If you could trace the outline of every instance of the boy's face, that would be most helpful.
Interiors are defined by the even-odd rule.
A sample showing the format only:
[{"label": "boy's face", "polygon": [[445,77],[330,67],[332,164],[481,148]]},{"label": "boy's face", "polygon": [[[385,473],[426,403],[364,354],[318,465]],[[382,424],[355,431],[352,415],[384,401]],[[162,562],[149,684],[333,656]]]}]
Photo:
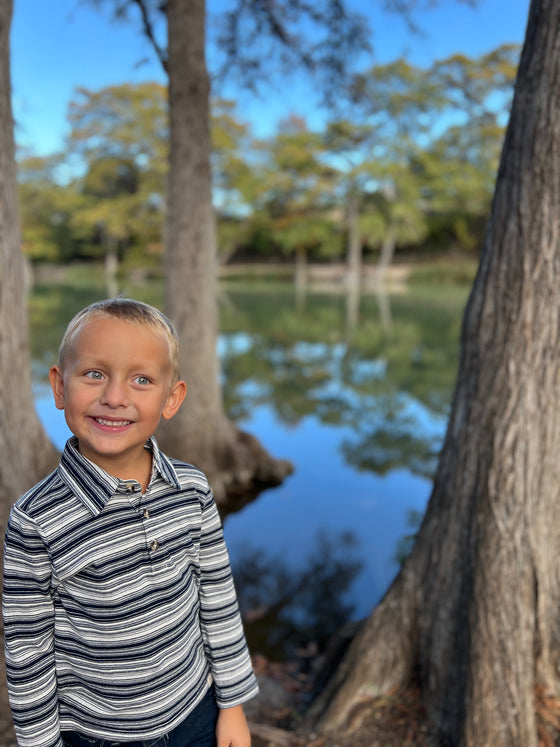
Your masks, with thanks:
[{"label": "boy's face", "polygon": [[65,410],[65,417],[70,429],[79,439],[79,452],[114,476],[127,477],[123,470],[130,468],[130,477],[134,472],[134,468],[146,459],[145,442],[155,431],[162,417],[169,419],[176,413],[186,394],[186,385],[181,381],[172,384],[168,344],[164,336],[144,327],[114,318],[98,318],[85,323],[73,339],[62,370],[59,366],[52,366],[49,375],[57,408]]}]

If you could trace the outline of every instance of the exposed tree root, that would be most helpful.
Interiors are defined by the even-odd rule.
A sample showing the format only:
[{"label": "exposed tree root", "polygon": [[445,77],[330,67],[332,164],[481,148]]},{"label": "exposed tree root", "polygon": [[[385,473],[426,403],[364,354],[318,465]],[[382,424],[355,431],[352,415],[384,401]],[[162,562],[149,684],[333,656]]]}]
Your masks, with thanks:
[{"label": "exposed tree root", "polygon": [[294,467],[290,461],[272,457],[256,437],[233,426],[227,449],[218,457],[214,466],[205,470],[211,485],[222,516],[239,510],[258,496],[263,490],[279,486],[287,476],[293,473]]},{"label": "exposed tree root", "polygon": [[[430,731],[421,699],[421,690],[416,687],[396,688],[378,698],[365,698],[353,708],[346,728],[340,733],[329,735],[300,730],[291,731],[266,724],[250,724],[254,747],[427,747],[430,743]],[[548,695],[542,687],[536,687],[535,692],[535,705],[538,723],[538,747],[558,747],[560,743],[560,698]]]},{"label": "exposed tree root", "polygon": [[157,434],[158,443],[165,453],[193,464],[206,474],[222,516],[235,512],[257,497],[263,490],[280,485],[288,475],[293,474],[294,468],[289,460],[273,458],[256,437],[239,429],[232,421],[221,419],[218,426],[203,438],[188,440],[172,427],[174,423],[167,421],[161,424]]},{"label": "exposed tree root", "polygon": [[560,698],[547,693],[544,687],[538,685],[535,689],[535,708],[537,716],[538,741],[539,747],[557,747],[560,743]]}]

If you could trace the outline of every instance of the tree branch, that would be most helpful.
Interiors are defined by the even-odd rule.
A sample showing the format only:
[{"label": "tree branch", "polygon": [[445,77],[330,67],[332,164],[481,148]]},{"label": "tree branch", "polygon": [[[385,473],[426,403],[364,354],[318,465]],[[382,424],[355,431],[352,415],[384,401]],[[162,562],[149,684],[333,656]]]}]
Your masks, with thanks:
[{"label": "tree branch", "polygon": [[145,0],[130,0],[130,2],[136,4],[140,11],[141,15],[144,32],[152,45],[161,63],[165,73],[168,74],[168,56],[166,51],[160,47],[155,37],[153,25],[150,19],[149,11]]}]

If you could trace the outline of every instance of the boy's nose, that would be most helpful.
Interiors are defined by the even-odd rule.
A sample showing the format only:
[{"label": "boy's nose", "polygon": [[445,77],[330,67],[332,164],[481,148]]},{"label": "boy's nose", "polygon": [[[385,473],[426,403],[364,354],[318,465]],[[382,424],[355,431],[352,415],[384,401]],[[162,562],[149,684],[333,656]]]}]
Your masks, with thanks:
[{"label": "boy's nose", "polygon": [[100,402],[111,407],[127,406],[129,402],[126,386],[121,382],[114,380],[108,380],[104,388],[100,397]]}]

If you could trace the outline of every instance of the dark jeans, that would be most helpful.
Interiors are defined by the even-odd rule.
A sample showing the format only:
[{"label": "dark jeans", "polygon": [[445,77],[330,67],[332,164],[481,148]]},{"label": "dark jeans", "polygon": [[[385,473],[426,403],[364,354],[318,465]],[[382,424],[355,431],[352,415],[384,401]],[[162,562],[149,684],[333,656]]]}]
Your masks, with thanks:
[{"label": "dark jeans", "polygon": [[218,708],[215,700],[213,687],[195,709],[181,724],[168,734],[158,738],[142,740],[119,742],[82,735],[77,732],[62,732],[64,747],[216,747],[215,731],[218,714]]}]

